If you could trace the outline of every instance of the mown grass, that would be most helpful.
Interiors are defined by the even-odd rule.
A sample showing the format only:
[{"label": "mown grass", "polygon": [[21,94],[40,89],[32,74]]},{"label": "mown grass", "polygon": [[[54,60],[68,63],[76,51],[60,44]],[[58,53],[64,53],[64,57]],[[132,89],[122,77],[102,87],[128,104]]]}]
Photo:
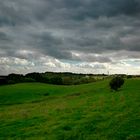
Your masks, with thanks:
[{"label": "mown grass", "polygon": [[0,140],[21,140],[19,139],[36,140],[139,140],[140,138],[140,79],[130,79],[125,82],[123,87],[117,92],[112,92],[108,86],[109,80],[100,81],[95,83],[73,86],[60,86],[37,83],[18,84],[5,86],[0,86]]}]

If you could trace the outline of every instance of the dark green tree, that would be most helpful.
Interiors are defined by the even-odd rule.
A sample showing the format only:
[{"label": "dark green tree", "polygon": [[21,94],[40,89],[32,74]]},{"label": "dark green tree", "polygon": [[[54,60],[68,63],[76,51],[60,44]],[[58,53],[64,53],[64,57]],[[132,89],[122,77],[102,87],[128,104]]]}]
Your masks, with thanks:
[{"label": "dark green tree", "polygon": [[62,78],[58,76],[51,78],[50,81],[51,84],[62,85],[63,83],[62,82]]},{"label": "dark green tree", "polygon": [[115,77],[111,80],[109,84],[111,89],[117,91],[124,83],[124,79],[122,77],[118,76]]}]

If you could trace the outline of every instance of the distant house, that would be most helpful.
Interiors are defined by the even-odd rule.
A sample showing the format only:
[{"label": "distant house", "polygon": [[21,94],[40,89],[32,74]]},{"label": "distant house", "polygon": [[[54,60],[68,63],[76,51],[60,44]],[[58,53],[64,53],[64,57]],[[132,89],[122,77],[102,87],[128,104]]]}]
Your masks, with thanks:
[{"label": "distant house", "polygon": [[5,76],[0,76],[0,85],[4,85],[8,83],[7,77]]}]

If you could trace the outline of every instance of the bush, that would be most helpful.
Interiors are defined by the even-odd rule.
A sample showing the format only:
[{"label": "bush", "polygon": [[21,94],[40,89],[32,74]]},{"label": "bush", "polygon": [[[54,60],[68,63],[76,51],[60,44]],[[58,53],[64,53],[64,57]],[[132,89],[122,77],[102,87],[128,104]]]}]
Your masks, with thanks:
[{"label": "bush", "polygon": [[40,73],[34,72],[33,73],[29,73],[25,75],[26,78],[30,78],[36,81],[37,82],[41,82],[42,78],[42,75]]},{"label": "bush", "polygon": [[132,78],[132,75],[127,75],[127,79],[128,79]]},{"label": "bush", "polygon": [[0,85],[4,85],[8,84],[8,82],[7,78],[4,78],[0,77]]},{"label": "bush", "polygon": [[63,83],[62,82],[62,78],[58,76],[51,78],[49,81],[50,84],[62,85]]},{"label": "bush", "polygon": [[124,79],[122,77],[118,76],[116,77],[115,77],[111,80],[109,84],[111,89],[117,91],[119,87],[120,88],[124,83]]}]

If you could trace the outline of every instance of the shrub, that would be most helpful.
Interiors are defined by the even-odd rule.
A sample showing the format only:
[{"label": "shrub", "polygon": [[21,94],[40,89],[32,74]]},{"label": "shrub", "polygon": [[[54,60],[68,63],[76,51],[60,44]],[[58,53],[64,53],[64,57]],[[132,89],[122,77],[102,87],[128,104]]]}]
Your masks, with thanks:
[{"label": "shrub", "polygon": [[67,77],[63,77],[62,79],[62,83],[65,85],[72,85],[74,83],[74,79],[73,81],[72,77],[68,76]]},{"label": "shrub", "polygon": [[0,77],[0,85],[4,85],[8,84],[8,81],[6,77],[4,78]]},{"label": "shrub", "polygon": [[62,82],[62,78],[58,76],[51,78],[49,82],[50,82],[50,84],[62,85],[63,83]]},{"label": "shrub", "polygon": [[118,76],[116,77],[115,77],[111,80],[109,84],[111,89],[117,91],[119,87],[120,88],[124,83],[124,79],[122,77]]},{"label": "shrub", "polygon": [[127,75],[127,79],[128,79],[132,78],[132,75]]},{"label": "shrub", "polygon": [[16,83],[25,81],[24,80],[24,76],[21,74],[16,74],[12,73],[14,74],[9,74],[7,77],[8,81],[12,82],[10,83]]},{"label": "shrub", "polygon": [[40,73],[34,72],[33,73],[29,73],[25,75],[26,78],[30,78],[36,81],[37,82],[41,82],[42,78],[42,75]]}]

